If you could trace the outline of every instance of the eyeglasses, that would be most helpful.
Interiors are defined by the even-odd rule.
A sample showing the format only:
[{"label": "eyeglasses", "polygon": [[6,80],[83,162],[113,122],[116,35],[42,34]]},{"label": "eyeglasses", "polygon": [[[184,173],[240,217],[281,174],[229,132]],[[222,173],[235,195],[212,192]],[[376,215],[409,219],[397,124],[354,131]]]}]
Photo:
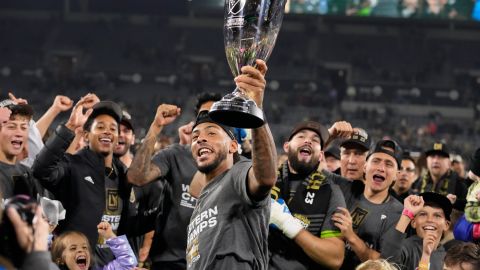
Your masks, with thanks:
[{"label": "eyeglasses", "polygon": [[401,168],[403,167],[399,168],[399,171],[406,171],[408,173],[412,173],[416,171],[415,168]]}]

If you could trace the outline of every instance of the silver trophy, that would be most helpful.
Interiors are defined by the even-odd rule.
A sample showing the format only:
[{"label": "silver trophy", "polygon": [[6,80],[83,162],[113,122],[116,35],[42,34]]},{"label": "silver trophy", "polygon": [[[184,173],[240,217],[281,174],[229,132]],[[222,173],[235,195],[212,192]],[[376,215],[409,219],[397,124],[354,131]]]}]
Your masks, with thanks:
[{"label": "silver trophy", "polygon": [[[255,59],[261,59],[267,61],[271,53],[281,26],[285,7],[286,0],[225,0],[224,31],[224,43],[228,63],[232,72],[235,77],[241,74],[241,67],[248,65],[255,66]],[[264,125],[264,116],[262,110],[258,108],[255,102],[247,97],[244,93],[242,89],[236,88],[233,92],[225,96],[219,101],[214,103],[209,113],[211,118],[215,121],[228,126],[244,128],[256,128]]]}]

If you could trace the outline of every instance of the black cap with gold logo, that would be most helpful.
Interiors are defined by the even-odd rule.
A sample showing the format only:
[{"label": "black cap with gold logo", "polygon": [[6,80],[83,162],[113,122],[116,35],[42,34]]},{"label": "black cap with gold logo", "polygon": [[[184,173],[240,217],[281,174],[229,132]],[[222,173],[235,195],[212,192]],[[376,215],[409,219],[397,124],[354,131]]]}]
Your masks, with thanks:
[{"label": "black cap with gold logo", "polygon": [[432,147],[432,148],[426,151],[425,153],[426,157],[433,155],[439,155],[448,158],[450,157],[449,152],[449,150],[445,143],[437,142],[435,142]]}]

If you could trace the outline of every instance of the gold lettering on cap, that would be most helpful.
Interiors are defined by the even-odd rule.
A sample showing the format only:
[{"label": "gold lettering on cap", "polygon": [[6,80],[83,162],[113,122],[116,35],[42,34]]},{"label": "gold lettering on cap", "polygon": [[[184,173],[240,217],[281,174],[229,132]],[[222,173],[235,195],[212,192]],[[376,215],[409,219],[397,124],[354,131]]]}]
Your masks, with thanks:
[{"label": "gold lettering on cap", "polygon": [[436,150],[442,150],[443,146],[441,143],[435,143],[433,149]]}]

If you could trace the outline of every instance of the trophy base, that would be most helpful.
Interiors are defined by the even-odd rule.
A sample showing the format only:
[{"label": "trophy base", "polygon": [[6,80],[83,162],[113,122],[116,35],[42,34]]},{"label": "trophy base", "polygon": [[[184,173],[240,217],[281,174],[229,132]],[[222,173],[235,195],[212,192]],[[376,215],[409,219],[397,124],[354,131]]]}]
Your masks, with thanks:
[{"label": "trophy base", "polygon": [[253,100],[247,99],[239,96],[233,95],[226,95],[222,100],[215,102],[209,112],[209,115],[215,122],[232,127],[243,128],[256,128],[261,127],[264,123],[263,111],[259,109]]}]

